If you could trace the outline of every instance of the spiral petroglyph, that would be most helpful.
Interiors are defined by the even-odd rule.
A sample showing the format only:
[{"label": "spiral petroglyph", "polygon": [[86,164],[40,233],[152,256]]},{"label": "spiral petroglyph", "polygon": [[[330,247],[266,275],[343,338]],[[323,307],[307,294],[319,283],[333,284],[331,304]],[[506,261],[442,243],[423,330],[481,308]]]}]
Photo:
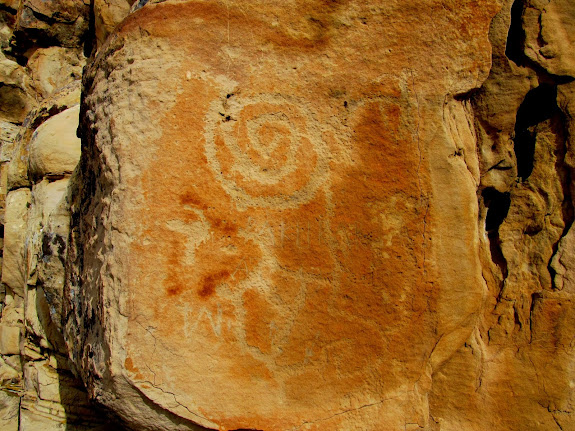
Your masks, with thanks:
[{"label": "spiral petroglyph", "polygon": [[289,208],[298,206],[310,200],[323,182],[327,173],[327,152],[318,123],[303,103],[292,98],[278,95],[260,95],[252,98],[233,96],[212,102],[206,118],[205,149],[209,165],[221,185],[240,207],[254,207]]}]

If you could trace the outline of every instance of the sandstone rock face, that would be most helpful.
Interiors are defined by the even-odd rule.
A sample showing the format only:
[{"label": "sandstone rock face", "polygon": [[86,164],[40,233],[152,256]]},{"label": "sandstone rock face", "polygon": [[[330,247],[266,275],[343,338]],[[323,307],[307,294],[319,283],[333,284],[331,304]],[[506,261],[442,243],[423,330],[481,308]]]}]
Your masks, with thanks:
[{"label": "sandstone rock face", "polygon": [[74,48],[80,45],[85,37],[89,26],[90,2],[86,0],[61,0],[55,1],[33,0],[22,0],[19,4],[15,31],[21,34],[18,41],[26,45],[34,42],[38,45],[43,46],[47,44],[64,46],[70,48]]},{"label": "sandstone rock face", "polygon": [[19,346],[20,338],[20,334],[21,328],[17,326],[0,325],[0,354],[5,355],[18,355],[20,350]]},{"label": "sandstone rock face", "polygon": [[0,54],[0,115],[8,121],[16,123],[20,123],[24,120],[29,110],[34,106],[34,101],[26,90],[24,69],[15,62],[6,58]]},{"label": "sandstone rock face", "polygon": [[[219,429],[374,429],[430,426],[427,399],[431,374],[465,342],[477,322],[486,288],[481,276],[477,225],[479,168],[464,105],[452,96],[469,92],[488,76],[490,62],[489,25],[497,9],[495,2],[465,2],[447,11],[433,2],[424,8],[391,2],[326,4],[297,2],[271,7],[265,2],[218,4],[191,1],[148,4],[133,14],[105,44],[86,78],[85,151],[82,156],[80,185],[74,205],[67,298],[73,318],[67,322],[67,344],[92,394],[140,429],[202,426]],[[465,44],[458,39],[458,22],[467,29]],[[188,421],[175,426],[174,416]]]},{"label": "sandstone rock face", "polygon": [[15,396],[2,392],[0,395],[0,424],[3,430],[10,431],[18,431],[19,425],[19,397]]},{"label": "sandstone rock face", "polygon": [[63,1],[2,1],[0,8],[0,166],[0,242],[3,249],[0,297],[0,429],[8,431],[91,430],[106,426],[107,420],[89,400],[82,382],[75,375],[61,331],[62,290],[64,279],[64,260],[69,222],[68,183],[79,156],[79,141],[76,136],[80,97],[80,79],[84,62],[84,43],[87,37],[89,2]]},{"label": "sandstone rock face", "polygon": [[2,271],[2,283],[6,284],[12,291],[22,297],[26,282],[25,263],[25,252],[27,211],[30,205],[30,191],[26,189],[21,189],[10,192],[7,196],[6,203],[3,260]]},{"label": "sandstone rock face", "polygon": [[575,429],[573,378],[575,371],[575,242],[573,197],[575,116],[574,3],[568,0],[383,1],[143,0],[0,0],[0,245],[3,249],[0,291],[0,428],[13,431],[62,430],[343,430],[510,431]]},{"label": "sandstone rock face", "polygon": [[573,53],[575,23],[573,19],[575,15],[575,5],[567,0],[556,0],[548,2],[537,0],[527,0],[522,15],[525,32],[525,41],[524,52],[527,57],[542,66],[551,75],[575,77],[575,57]]},{"label": "sandstone rock face", "polygon": [[571,285],[571,249],[573,213],[572,188],[572,104],[572,50],[565,49],[572,37],[569,31],[575,17],[572,5],[568,2],[507,1],[491,25],[490,37],[493,47],[493,63],[490,75],[472,100],[481,166],[479,229],[485,231],[482,241],[483,274],[488,286],[488,294],[483,316],[474,336],[434,375],[430,406],[446,429],[570,429],[575,427],[572,381],[573,369],[573,347],[570,341],[575,334]]},{"label": "sandstone rock face", "polygon": [[34,133],[31,138],[29,146],[29,175],[40,178],[47,174],[58,174],[71,173],[74,169],[80,156],[80,141],[76,134],[79,115],[79,105],[78,105],[52,117],[40,126]]},{"label": "sandstone rock face", "polygon": [[108,36],[121,21],[129,14],[131,7],[135,0],[95,0],[94,3],[95,35],[98,43],[100,45],[104,43]]},{"label": "sandstone rock face", "polygon": [[65,86],[81,78],[82,71],[85,61],[82,53],[76,50],[60,47],[48,47],[50,48],[36,50],[29,60],[27,66],[30,70],[32,79],[31,86],[43,97],[48,97]]}]

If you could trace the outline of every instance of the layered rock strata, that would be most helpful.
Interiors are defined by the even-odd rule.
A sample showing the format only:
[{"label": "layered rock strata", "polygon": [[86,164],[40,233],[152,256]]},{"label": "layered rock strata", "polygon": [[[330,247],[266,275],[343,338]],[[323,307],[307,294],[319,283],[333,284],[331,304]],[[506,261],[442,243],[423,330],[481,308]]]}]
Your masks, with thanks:
[{"label": "layered rock strata", "polygon": [[90,400],[82,382],[76,375],[75,365],[71,362],[61,329],[65,255],[69,227],[68,183],[80,156],[80,140],[77,136],[82,70],[85,63],[84,47],[89,38],[90,2],[67,1],[51,2],[27,0],[18,2],[0,1],[0,163],[0,199],[2,231],[2,301],[0,323],[0,429],[8,431],[41,430],[91,430],[107,428],[109,420]]}]

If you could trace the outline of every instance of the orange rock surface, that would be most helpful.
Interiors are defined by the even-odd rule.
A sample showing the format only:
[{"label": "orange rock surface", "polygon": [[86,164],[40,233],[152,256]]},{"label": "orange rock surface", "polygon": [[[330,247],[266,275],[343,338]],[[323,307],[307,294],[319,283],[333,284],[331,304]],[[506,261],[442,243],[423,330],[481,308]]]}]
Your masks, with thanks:
[{"label": "orange rock surface", "polygon": [[[81,290],[72,289],[72,312],[95,323],[72,336],[72,357],[84,365],[85,381],[100,400],[143,428],[151,429],[149,415],[156,415],[156,426],[173,415],[215,429],[334,429],[391,430],[430,426],[427,401],[431,374],[463,344],[474,328],[485,292],[479,260],[477,170],[469,160],[475,151],[462,136],[471,135],[469,123],[455,131],[447,116],[461,114],[464,106],[452,97],[474,89],[487,76],[490,65],[489,23],[497,10],[495,1],[421,2],[286,2],[276,6],[262,1],[227,2],[186,1],[151,4],[132,14],[103,47],[87,78],[86,116],[93,125],[83,157],[82,214],[73,237],[81,246],[74,259]],[[111,387],[122,396],[114,400],[107,395]]]}]

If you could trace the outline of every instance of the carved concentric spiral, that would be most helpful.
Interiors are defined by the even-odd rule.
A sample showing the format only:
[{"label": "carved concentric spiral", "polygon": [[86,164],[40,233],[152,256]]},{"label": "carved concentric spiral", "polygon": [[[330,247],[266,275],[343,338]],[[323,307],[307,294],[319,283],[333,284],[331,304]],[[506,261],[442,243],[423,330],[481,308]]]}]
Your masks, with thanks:
[{"label": "carved concentric spiral", "polygon": [[206,119],[206,154],[209,166],[222,186],[238,205],[246,207],[259,206],[277,208],[296,207],[310,200],[325,178],[327,171],[327,152],[321,136],[320,128],[312,114],[304,105],[291,98],[275,95],[262,95],[257,97],[247,98],[233,96],[222,101],[218,100],[212,103]]}]

